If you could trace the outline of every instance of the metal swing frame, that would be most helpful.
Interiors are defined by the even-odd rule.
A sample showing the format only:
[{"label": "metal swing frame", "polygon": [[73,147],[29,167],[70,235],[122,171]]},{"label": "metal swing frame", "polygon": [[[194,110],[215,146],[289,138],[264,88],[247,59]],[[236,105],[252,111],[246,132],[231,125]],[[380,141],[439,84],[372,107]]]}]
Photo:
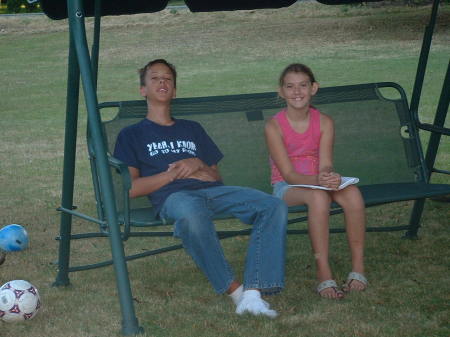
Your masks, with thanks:
[{"label": "metal swing frame", "polygon": [[[109,231],[107,235],[110,241],[122,318],[122,334],[127,335],[140,334],[143,330],[139,325],[135,312],[122,239],[112,187],[112,179],[107,156],[107,150],[101,136],[101,121],[98,113],[97,84],[102,0],[95,0],[94,14],[95,12],[94,37],[91,53],[89,50],[86,36],[84,4],[82,0],[67,0],[67,9],[69,21],[70,37],[68,68],[66,113],[62,194],[59,246],[59,267],[54,286],[69,286],[69,272],[73,271],[69,265],[71,235],[72,231],[72,216],[78,216],[96,223],[96,219],[77,213],[73,204],[74,184],[76,157],[76,145],[78,118],[78,105],[80,89],[80,77],[82,84],[88,116],[88,128],[92,138],[94,150],[97,156],[97,169],[99,173],[99,183],[97,187],[103,197],[105,216]],[[448,111],[450,96],[450,62],[449,62],[433,124],[422,123],[419,118],[418,110],[439,4],[439,0],[434,0],[429,23],[425,30],[410,107],[411,113],[415,116],[415,120],[419,129],[430,132],[430,137],[425,156],[428,181],[433,173],[439,173],[450,174],[449,171],[438,169],[434,167],[442,135],[450,136],[450,129],[443,127]],[[424,207],[425,199],[416,200],[410,220],[419,219]],[[407,235],[411,237],[417,236],[418,222]],[[357,1],[343,1],[340,3],[359,2]]]}]

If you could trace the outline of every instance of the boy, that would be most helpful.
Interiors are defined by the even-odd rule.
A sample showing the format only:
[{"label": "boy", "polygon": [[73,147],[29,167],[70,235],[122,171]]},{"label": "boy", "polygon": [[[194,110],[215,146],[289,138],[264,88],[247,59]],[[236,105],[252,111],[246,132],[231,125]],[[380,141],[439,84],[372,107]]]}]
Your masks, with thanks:
[{"label": "boy", "polygon": [[[248,188],[223,185],[217,165],[223,155],[198,122],[172,118],[171,113],[171,100],[176,96],[176,71],[174,66],[162,58],[150,62],[140,70],[140,94],[147,99],[148,111],[145,119],[138,123],[125,128],[119,134],[113,155],[128,165],[132,181],[130,197],[147,195],[159,216],[174,221],[174,236],[181,238],[184,248],[207,277],[217,293],[227,293],[233,300],[238,314],[248,313],[270,317],[277,317],[277,311],[271,309],[268,303],[261,298],[261,293],[277,293],[284,287],[285,240],[287,217],[287,208],[284,202],[260,191]],[[232,270],[225,258],[211,218],[218,213],[232,214],[245,223],[253,225],[246,261],[243,286],[236,280]]]}]

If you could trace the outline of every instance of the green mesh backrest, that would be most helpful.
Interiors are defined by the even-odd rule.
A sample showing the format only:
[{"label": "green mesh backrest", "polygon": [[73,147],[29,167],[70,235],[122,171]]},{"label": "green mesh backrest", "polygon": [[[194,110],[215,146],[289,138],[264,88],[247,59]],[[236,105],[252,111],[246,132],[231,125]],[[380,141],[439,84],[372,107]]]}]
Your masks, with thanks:
[{"label": "green mesh backrest", "polygon": [[[410,121],[404,92],[397,85],[387,83],[325,88],[320,89],[313,102],[314,106],[333,117],[336,128],[334,161],[336,170],[343,175],[360,177],[360,185],[382,183],[415,181],[415,169],[419,166],[418,155],[411,144],[417,140],[411,138],[412,133],[405,132],[405,127]],[[271,193],[269,160],[264,138],[264,125],[266,120],[283,108],[284,102],[274,93],[253,94],[175,99],[172,106],[172,114],[178,118],[192,119],[200,122],[225,155],[219,166],[224,182],[228,185],[250,186]],[[125,126],[137,122],[146,116],[146,101],[120,102],[119,113],[115,119],[104,124],[109,148],[112,153],[117,134]],[[377,87],[391,87],[389,94],[396,99],[384,99]]]},{"label": "green mesh backrest", "polygon": [[401,88],[390,88],[397,90],[386,92],[399,97],[395,99],[387,99],[382,96],[376,85],[365,87],[355,86],[339,88],[327,88],[328,92],[322,92],[315,105],[322,111],[332,116],[335,122],[336,133],[335,138],[334,163],[337,171],[343,175],[360,177],[360,185],[396,182],[408,182],[415,181],[416,177],[415,173],[420,163],[417,148],[414,144],[418,140],[412,137],[416,134],[412,127],[413,123],[410,119],[406,99]]}]

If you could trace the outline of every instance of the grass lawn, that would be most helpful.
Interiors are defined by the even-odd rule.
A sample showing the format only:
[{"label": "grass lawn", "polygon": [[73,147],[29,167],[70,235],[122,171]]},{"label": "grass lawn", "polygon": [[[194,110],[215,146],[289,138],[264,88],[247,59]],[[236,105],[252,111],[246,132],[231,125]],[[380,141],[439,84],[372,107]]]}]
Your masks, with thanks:
[{"label": "grass lawn", "polygon": [[[99,101],[139,99],[137,69],[153,58],[164,57],[175,64],[179,73],[178,97],[247,93],[275,90],[279,73],[289,62],[302,62],[310,65],[322,87],[380,81],[398,82],[411,95],[424,27],[429,17],[430,7],[325,6],[313,3],[296,4],[287,9],[212,13],[191,13],[186,10],[168,10],[155,14],[103,18],[102,45],[99,84]],[[450,335],[450,266],[448,256],[450,252],[450,204],[427,200],[418,241],[400,240],[401,233],[371,233],[367,235],[366,265],[370,286],[365,293],[351,295],[339,303],[320,299],[313,291],[316,284],[313,258],[307,236],[289,236],[286,266],[286,290],[268,300],[281,316],[275,320],[237,316],[230,300],[216,294],[185,253],[180,251],[128,263],[137,315],[146,332],[143,336],[309,336],[355,336],[446,337]],[[59,215],[55,210],[60,204],[62,172],[68,39],[67,21],[50,21],[44,16],[25,17],[0,17],[0,201],[0,226],[18,222],[26,228],[30,237],[30,247],[26,251],[8,254],[5,263],[0,266],[0,284],[15,279],[25,279],[34,284],[41,293],[43,308],[32,321],[16,325],[0,322],[0,336],[5,337],[19,336],[36,337],[103,337],[120,335],[120,313],[113,268],[107,268],[71,274],[71,287],[53,289],[58,249]],[[450,6],[441,7],[420,106],[421,120],[431,122],[435,111],[450,53]],[[95,215],[95,208],[85,141],[85,111],[82,103],[78,142],[75,204],[82,210]],[[368,225],[384,223],[391,225],[408,222],[411,202],[368,209]],[[72,242],[73,262],[78,263],[110,257],[107,239]],[[351,268],[345,235],[332,235],[330,247],[332,266],[337,280],[342,281]],[[234,238],[223,242],[226,255],[238,275],[242,275],[247,238]],[[131,239],[127,244],[127,252],[139,252],[173,239],[143,240]],[[449,170],[450,140],[443,139],[437,161],[440,168]],[[73,224],[74,232],[97,229],[77,218]],[[342,217],[337,216],[332,219],[332,226],[342,225]],[[449,177],[433,177],[434,181],[449,182]],[[88,28],[92,31],[92,20],[88,18]],[[426,144],[428,137],[425,133],[422,140]]]}]

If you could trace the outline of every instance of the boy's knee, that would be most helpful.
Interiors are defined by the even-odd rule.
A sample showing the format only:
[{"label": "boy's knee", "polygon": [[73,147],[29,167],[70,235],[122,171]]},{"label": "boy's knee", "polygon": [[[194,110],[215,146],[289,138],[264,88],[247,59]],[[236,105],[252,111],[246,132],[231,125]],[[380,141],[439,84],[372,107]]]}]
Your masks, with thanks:
[{"label": "boy's knee", "polygon": [[177,237],[189,237],[191,240],[195,238],[200,239],[207,235],[212,230],[214,230],[214,226],[210,222],[207,215],[202,212],[197,213],[187,213],[177,219],[174,224],[174,235]]},{"label": "boy's knee", "polygon": [[271,196],[271,202],[273,206],[272,206],[277,212],[286,213],[286,215],[288,211],[288,207],[285,201],[281,199],[274,197]]},{"label": "boy's knee", "polygon": [[268,196],[268,198],[266,202],[266,206],[265,211],[270,210],[272,214],[270,216],[278,221],[286,222],[287,220],[288,211],[288,207],[286,203],[281,199],[272,196]]},{"label": "boy's knee", "polygon": [[266,194],[258,203],[259,208],[263,211],[267,210],[271,210],[281,212],[287,212],[288,209],[286,203],[281,199],[268,194]]}]

